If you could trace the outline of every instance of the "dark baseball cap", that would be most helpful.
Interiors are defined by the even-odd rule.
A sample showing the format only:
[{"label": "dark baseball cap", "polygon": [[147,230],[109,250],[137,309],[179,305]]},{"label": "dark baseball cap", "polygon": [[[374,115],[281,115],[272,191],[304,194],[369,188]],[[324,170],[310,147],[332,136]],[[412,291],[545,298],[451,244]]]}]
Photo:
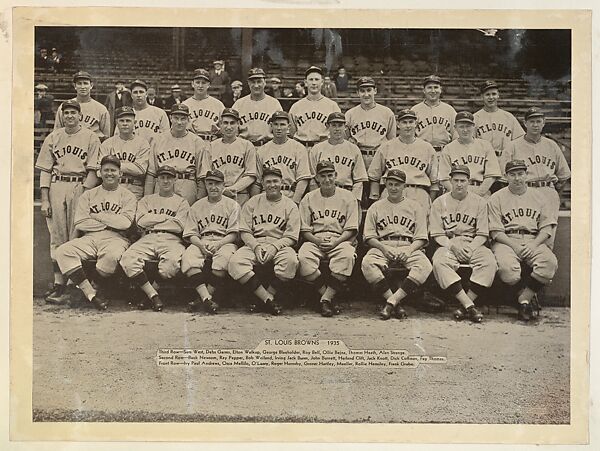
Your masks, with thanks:
[{"label": "dark baseball cap", "polygon": [[461,174],[465,175],[470,178],[470,170],[468,166],[464,165],[453,165],[450,171],[450,176],[454,175],[455,174]]},{"label": "dark baseball cap", "polygon": [[305,77],[308,77],[309,74],[314,73],[318,73],[323,76],[323,72],[321,68],[316,66],[310,66],[305,72]]},{"label": "dark baseball cap", "polygon": [[290,118],[288,113],[284,111],[277,111],[273,113],[269,121],[272,123],[276,120],[279,119],[284,119],[290,122]]},{"label": "dark baseball cap", "polygon": [[497,83],[494,81],[490,80],[486,80],[480,87],[480,92],[482,95],[486,91],[490,89],[497,89],[498,87]]},{"label": "dark baseball cap", "polygon": [[398,120],[399,121],[406,118],[411,118],[415,120],[417,120],[417,116],[415,112],[411,109],[407,108],[408,109],[401,109],[398,113],[397,121]]},{"label": "dark baseball cap", "polygon": [[263,178],[269,175],[274,175],[279,177],[282,178],[282,171],[278,168],[273,166],[269,167],[264,166],[263,169],[262,174]]},{"label": "dark baseball cap", "polygon": [[81,107],[78,101],[74,99],[71,99],[64,101],[61,106],[61,108],[63,111],[68,108],[76,109],[79,112],[81,112]]},{"label": "dark baseball cap", "polygon": [[199,69],[194,70],[194,73],[193,80],[201,78],[206,80],[210,82],[210,76],[208,71],[202,68],[197,68]]},{"label": "dark baseball cap", "polygon": [[401,170],[396,168],[393,168],[388,170],[385,176],[386,180],[390,179],[394,179],[404,183],[406,182],[406,176],[405,172]]},{"label": "dark baseball cap", "polygon": [[135,112],[133,108],[129,106],[122,106],[115,111],[115,115],[117,119],[118,118],[125,116],[135,116]]},{"label": "dark baseball cap", "polygon": [[542,117],[546,116],[544,114],[539,108],[535,107],[530,107],[526,112],[524,117],[526,121],[530,118],[535,117]]},{"label": "dark baseball cap", "polygon": [[164,175],[169,175],[173,177],[175,177],[177,172],[176,171],[172,166],[167,165],[163,165],[158,168],[157,172],[157,176]]},{"label": "dark baseball cap", "polygon": [[376,84],[373,78],[369,77],[362,77],[358,79],[357,84],[357,88],[366,87],[376,87]]},{"label": "dark baseball cap", "polygon": [[130,85],[130,89],[133,90],[135,86],[140,86],[144,88],[146,91],[148,88],[148,86],[146,82],[142,80],[138,79],[135,79]]},{"label": "dark baseball cap", "polygon": [[428,84],[433,83],[437,84],[442,85],[442,81],[440,77],[436,75],[432,75],[425,77],[423,81],[423,87],[427,86]]},{"label": "dark baseball cap", "polygon": [[224,182],[225,177],[224,176],[224,175],[220,170],[216,169],[212,169],[207,171],[205,178],[205,180],[212,180],[220,182]]},{"label": "dark baseball cap", "polygon": [[232,108],[226,108],[222,111],[221,116],[221,118],[226,117],[226,116],[235,118],[238,121],[240,121],[240,116],[238,111]]},{"label": "dark baseball cap", "polygon": [[171,114],[177,114],[188,115],[189,117],[189,107],[183,103],[178,103],[180,104],[173,104],[171,107]]},{"label": "dark baseball cap", "polygon": [[92,77],[91,76],[88,72],[84,71],[79,71],[73,75],[73,82],[75,82],[79,79],[86,79],[92,81]]},{"label": "dark baseball cap", "polygon": [[100,165],[101,167],[105,165],[106,164],[112,164],[120,168],[121,166],[121,162],[119,158],[114,155],[105,155],[101,160]]},{"label": "dark baseball cap", "polygon": [[318,175],[319,174],[325,172],[330,172],[335,171],[335,168],[334,163],[328,160],[323,160],[319,161],[316,167],[316,171]]},{"label": "dark baseball cap", "polygon": [[527,166],[524,160],[513,160],[508,162],[507,162],[505,166],[505,173],[508,173],[512,171],[521,169],[526,170],[527,170]]},{"label": "dark baseball cap", "polygon": [[267,76],[262,68],[251,68],[248,73],[248,79],[257,78],[264,78]]},{"label": "dark baseball cap", "polygon": [[461,122],[465,122],[473,124],[475,124],[474,118],[473,114],[467,111],[461,111],[456,114],[455,119],[455,123]]},{"label": "dark baseball cap", "polygon": [[340,112],[332,112],[334,113],[330,113],[327,119],[326,123],[328,124],[336,122],[341,123],[346,123],[346,120],[344,114]]}]

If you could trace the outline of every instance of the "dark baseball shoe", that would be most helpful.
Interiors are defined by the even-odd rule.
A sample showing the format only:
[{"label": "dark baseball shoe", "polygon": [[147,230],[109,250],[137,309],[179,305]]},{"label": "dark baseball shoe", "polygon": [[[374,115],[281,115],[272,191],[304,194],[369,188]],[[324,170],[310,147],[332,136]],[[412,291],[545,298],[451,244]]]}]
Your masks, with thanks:
[{"label": "dark baseball shoe", "polygon": [[476,323],[481,323],[483,319],[483,314],[474,306],[469,306],[471,307],[467,308],[466,313],[470,321]]},{"label": "dark baseball shoe", "polygon": [[251,313],[256,313],[260,311],[258,304],[257,304],[253,302],[248,305],[248,312]]},{"label": "dark baseball shoe", "polygon": [[54,284],[51,289],[47,291],[44,295],[46,302],[50,304],[61,305],[68,303],[68,300],[66,296],[66,286],[62,284]]},{"label": "dark baseball shoe", "polygon": [[529,303],[519,304],[518,319],[522,321],[527,322],[531,321],[531,320],[533,316],[533,310],[530,304]]},{"label": "dark baseball shoe", "polygon": [[395,318],[400,319],[406,319],[408,316],[404,308],[399,305],[397,305],[394,310],[393,313]]},{"label": "dark baseball shoe", "polygon": [[340,314],[342,310],[341,306],[337,303],[333,302],[332,304],[332,308],[334,315],[338,315]]},{"label": "dark baseball shoe", "polygon": [[467,316],[467,312],[462,306],[453,312],[453,317],[456,319],[454,320],[460,321],[464,320]]},{"label": "dark baseball shoe", "polygon": [[164,303],[163,305],[163,303],[158,295],[154,295],[151,299],[152,309],[157,312],[158,312],[162,311]]},{"label": "dark baseball shoe", "polygon": [[327,300],[323,300],[322,302],[321,300],[321,315],[324,317],[332,317],[334,313],[334,312],[331,305],[331,301]]},{"label": "dark baseball shoe", "polygon": [[203,301],[203,303],[205,308],[207,312],[211,314],[215,314],[217,313],[219,308],[218,304],[211,299],[212,298],[208,298]]},{"label": "dark baseball shoe", "polygon": [[391,303],[386,303],[384,307],[380,313],[380,318],[383,320],[389,320],[391,317],[393,310],[394,312],[394,307]]},{"label": "dark baseball shoe", "polygon": [[273,315],[277,316],[281,314],[282,312],[282,307],[276,302],[272,299],[268,299],[265,303],[265,306],[267,310],[268,311]]},{"label": "dark baseball shoe", "polygon": [[103,311],[107,310],[108,304],[105,300],[100,299],[98,296],[94,296],[90,301],[93,306],[99,311]]}]

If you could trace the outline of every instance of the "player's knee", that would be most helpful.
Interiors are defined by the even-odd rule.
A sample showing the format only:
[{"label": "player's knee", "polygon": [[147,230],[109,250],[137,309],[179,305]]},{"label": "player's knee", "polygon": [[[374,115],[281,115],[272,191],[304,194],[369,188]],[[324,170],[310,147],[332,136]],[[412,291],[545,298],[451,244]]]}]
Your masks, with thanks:
[{"label": "player's knee", "polygon": [[228,266],[228,272],[231,277],[236,281],[240,279],[252,269],[251,265],[244,263],[243,259],[238,257],[237,258],[235,254],[230,260]]},{"label": "player's knee", "polygon": [[179,271],[180,267],[179,261],[175,260],[164,260],[158,263],[158,272],[161,278],[166,279],[170,279],[176,276]]},{"label": "player's knee", "polygon": [[520,265],[509,265],[503,266],[498,268],[498,275],[501,281],[508,285],[515,285],[520,281],[521,277],[521,270]]}]

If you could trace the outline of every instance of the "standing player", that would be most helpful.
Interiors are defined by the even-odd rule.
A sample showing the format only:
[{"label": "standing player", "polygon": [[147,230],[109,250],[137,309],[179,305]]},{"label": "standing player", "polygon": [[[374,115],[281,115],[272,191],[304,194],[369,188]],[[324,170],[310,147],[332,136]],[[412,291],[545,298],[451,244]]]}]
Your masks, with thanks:
[{"label": "standing player", "polygon": [[[230,259],[237,249],[236,243],[238,239],[240,207],[234,200],[222,196],[225,178],[223,173],[218,170],[209,170],[206,175],[205,182],[208,195],[195,203],[191,208],[185,226],[183,237],[192,244],[184,252],[182,260],[182,271],[189,279],[198,294],[199,299],[189,302],[189,310],[194,311],[200,304],[204,305],[209,313],[217,313],[219,307],[213,298],[215,291],[223,285]],[[205,265],[210,258],[210,269]]]},{"label": "standing player", "polygon": [[[301,231],[305,241],[298,252],[299,264],[299,275],[307,282],[313,285],[321,295],[321,316],[329,317],[339,311],[334,303],[335,294],[343,288],[343,284],[352,273],[356,255],[353,243],[357,235],[359,222],[358,205],[355,197],[351,192],[336,187],[336,171],[333,162],[325,160],[318,163],[316,167],[316,178],[320,189],[308,193],[300,202]],[[320,261],[326,257],[329,261],[330,275],[326,279],[319,270]]]},{"label": "standing player", "polygon": [[[82,125],[97,134],[100,140],[102,140],[110,136],[110,119],[108,111],[104,105],[91,98],[91,91],[93,87],[92,77],[88,72],[80,71],[73,76],[73,86],[76,91],[76,96],[73,100],[77,101],[80,106]],[[54,129],[65,127],[64,117],[62,107],[59,107],[56,113]]]},{"label": "standing player", "polygon": [[[452,191],[441,196],[434,201],[429,215],[430,234],[439,246],[433,257],[433,273],[440,287],[457,298],[462,306],[454,315],[456,319],[461,320],[467,317],[474,322],[482,322],[483,316],[473,304],[476,298],[492,285],[497,268],[495,259],[490,249],[485,246],[488,238],[488,216],[486,200],[468,191],[470,171],[466,165],[457,165],[452,167],[450,174]],[[455,272],[461,264],[470,264],[472,271],[469,291],[465,292],[461,283],[461,277]]]},{"label": "standing player", "polygon": [[106,310],[107,302],[98,298],[96,289],[92,285],[82,268],[82,262],[86,260],[97,259],[96,270],[100,278],[108,278],[115,272],[120,258],[129,245],[129,241],[124,237],[124,232],[129,229],[134,219],[136,210],[136,198],[129,190],[119,186],[120,168],[120,161],[116,156],[108,155],[102,159],[100,172],[102,180],[101,185],[82,194],[77,205],[74,222],[76,229],[85,235],[62,244],[56,251],[56,260],[63,275],[68,278],[81,289],[88,300],[99,310]]},{"label": "standing player", "polygon": [[383,142],[377,151],[368,170],[368,175],[370,182],[370,200],[376,201],[381,197],[380,188],[381,182],[387,171],[394,168],[402,170],[406,178],[403,190],[403,196],[416,201],[424,208],[428,210],[432,199],[436,197],[438,191],[437,180],[437,161],[436,154],[431,144],[416,136],[417,115],[412,109],[402,109],[398,115],[398,129],[399,133],[398,138]]},{"label": "standing player", "polygon": [[81,125],[81,108],[76,100],[66,100],[61,107],[65,127],[56,129],[45,138],[36,162],[35,167],[40,170],[41,212],[46,219],[50,237],[50,252],[54,275],[54,283],[52,289],[45,295],[48,302],[57,302],[64,293],[65,281],[56,261],[56,248],[74,238],[74,217],[78,200],[84,190],[93,188],[97,183],[94,167],[97,160],[100,141],[95,133]]},{"label": "standing player", "polygon": [[[240,227],[241,238],[245,244],[231,258],[229,264],[229,273],[233,279],[240,283],[251,293],[261,300],[268,311],[276,316],[282,312],[281,306],[273,299],[283,284],[292,280],[295,276],[298,265],[298,256],[292,247],[297,243],[300,229],[300,220],[298,208],[293,201],[281,193],[282,172],[277,168],[263,168],[263,183],[265,192],[251,198],[242,208]],[[270,284],[260,280],[254,271],[254,266],[272,263],[275,277]],[[256,306],[252,303],[249,310],[256,311]]]},{"label": "standing player", "polygon": [[257,183],[252,186],[256,188],[254,195],[261,191],[262,167],[275,167],[281,170],[283,179],[281,189],[284,195],[292,199],[296,204],[300,203],[312,176],[309,166],[308,156],[304,147],[295,140],[287,138],[290,126],[290,119],[288,113],[281,111],[277,111],[272,116],[270,122],[273,140],[264,145],[257,150]]},{"label": "standing player", "polygon": [[136,223],[142,230],[145,235],[129,247],[121,257],[120,264],[127,277],[144,292],[155,311],[162,311],[163,304],[144,269],[146,261],[153,259],[158,259],[158,273],[161,278],[168,279],[175,277],[180,270],[182,255],[185,249],[181,237],[190,208],[188,203],[181,197],[174,193],[174,188],[176,173],[175,169],[169,166],[162,166],[157,170],[159,192],[145,197],[137,204]]},{"label": "standing player", "polygon": [[152,144],[144,190],[145,196],[155,193],[155,181],[158,167],[168,165],[176,170],[175,194],[182,196],[191,205],[198,199],[206,195],[204,184],[201,178],[201,166],[204,154],[207,150],[203,141],[195,135],[187,130],[190,120],[188,107],[182,103],[173,105],[171,109],[171,121],[172,125],[170,131],[159,135]]},{"label": "standing player", "polygon": [[[556,272],[558,264],[556,257],[545,243],[552,236],[552,229],[557,225],[557,212],[542,192],[527,187],[527,163],[521,159],[507,162],[505,171],[509,186],[498,191],[491,196],[488,202],[489,224],[490,234],[493,241],[492,250],[498,263],[498,274],[501,280],[508,285],[513,286],[522,281],[523,288],[519,291],[518,299],[519,307],[519,319],[526,322],[532,319],[533,314],[531,304],[533,298],[537,292],[550,282]],[[520,261],[523,261],[532,268],[531,274],[522,280]]]},{"label": "standing player", "polygon": [[225,107],[221,101],[209,95],[208,91],[210,86],[210,77],[209,72],[204,69],[195,69],[192,84],[194,91],[193,96],[182,102],[187,105],[190,111],[191,119],[189,130],[201,138],[208,142],[214,140],[219,130],[218,124],[221,114]]},{"label": "standing player", "polygon": [[208,169],[217,169],[225,175],[225,188],[222,195],[236,200],[242,206],[248,200],[250,187],[256,179],[256,151],[253,145],[245,139],[238,137],[240,118],[239,113],[233,109],[225,108],[221,115],[220,126],[223,137],[211,143],[205,154],[203,164],[205,174]]},{"label": "standing player", "polygon": [[[412,293],[425,282],[432,269],[431,264],[422,250],[428,243],[426,212],[419,203],[403,196],[403,192],[406,176],[400,169],[392,168],[387,173],[385,178],[387,197],[376,202],[368,209],[365,221],[364,240],[370,248],[363,259],[361,268],[364,276],[375,292],[387,301],[380,315],[381,319],[388,320],[393,314],[399,319],[405,318],[407,314],[399,303],[407,296]],[[409,270],[408,276],[401,282],[397,290],[393,291],[383,272],[392,264],[400,264]]]},{"label": "standing player", "polygon": [[305,146],[308,150],[318,143],[326,140],[328,136],[327,129],[327,119],[330,114],[334,112],[342,112],[336,102],[322,95],[321,90],[323,83],[323,74],[321,69],[312,65],[305,73],[305,84],[308,90],[307,96],[292,105],[289,112],[293,123],[293,137]]},{"label": "standing player", "polygon": [[99,162],[105,155],[115,155],[121,162],[121,169],[122,175],[120,180],[120,184],[131,191],[136,197],[138,201],[144,196],[144,183],[146,174],[148,167],[148,161],[150,150],[150,146],[147,140],[134,132],[134,126],[136,114],[132,107],[125,106],[117,109],[115,113],[117,125],[117,133],[103,142],[100,147],[96,164],[90,167],[95,170],[99,169]]},{"label": "standing player", "polygon": [[254,146],[258,147],[263,145],[272,139],[272,136],[269,125],[269,120],[273,113],[282,110],[280,102],[276,99],[264,93],[266,84],[265,79],[265,72],[260,68],[253,68],[249,70],[248,83],[251,93],[241,98],[234,103],[232,108],[238,112],[240,116],[241,125],[240,132],[241,137],[250,141]]},{"label": "standing player", "polygon": [[458,164],[468,166],[470,171],[470,191],[480,196],[486,197],[490,195],[490,187],[501,175],[498,160],[490,142],[474,137],[475,122],[472,114],[466,111],[462,111],[456,114],[456,123],[455,127],[459,135],[458,139],[445,146],[440,156],[439,167],[439,181],[447,191],[451,191],[450,174],[451,167]]},{"label": "standing player", "polygon": [[319,162],[325,160],[329,161],[333,163],[337,174],[335,179],[336,185],[347,190],[352,191],[357,200],[361,202],[363,191],[363,184],[368,181],[367,173],[365,167],[359,148],[351,142],[345,139],[346,121],[344,114],[340,112],[334,112],[329,115],[327,119],[327,127],[329,139],[315,145],[310,152],[310,156],[311,172],[316,173],[316,167]]},{"label": "standing player", "polygon": [[360,99],[360,104],[347,111],[345,115],[350,141],[358,145],[363,157],[366,169],[368,169],[377,150],[381,144],[396,137],[397,128],[395,116],[391,109],[376,102],[375,97],[377,90],[376,84],[373,78],[367,77],[360,77],[357,83],[357,92]]}]

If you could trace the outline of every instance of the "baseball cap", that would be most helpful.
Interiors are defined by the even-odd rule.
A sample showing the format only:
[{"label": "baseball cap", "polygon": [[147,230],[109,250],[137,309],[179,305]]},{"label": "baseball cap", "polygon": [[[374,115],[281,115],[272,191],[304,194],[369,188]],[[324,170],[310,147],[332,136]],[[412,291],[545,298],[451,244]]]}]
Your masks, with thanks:
[{"label": "baseball cap", "polygon": [[129,106],[122,106],[115,111],[115,115],[117,119],[123,116],[135,116],[135,112],[133,108]]},{"label": "baseball cap", "polygon": [[535,107],[531,107],[526,111],[525,116],[524,115],[526,121],[527,120],[532,117],[542,117],[546,116],[544,114],[539,108]]},{"label": "baseball cap", "polygon": [[454,175],[455,174],[463,174],[470,178],[470,170],[468,166],[464,165],[453,165],[450,171],[450,176]]},{"label": "baseball cap", "polygon": [[344,114],[339,112],[333,112],[329,114],[329,115],[326,123],[329,124],[334,122],[338,122],[345,123],[346,121]]},{"label": "baseball cap", "polygon": [[100,165],[101,167],[105,165],[106,164],[111,164],[115,165],[120,168],[121,166],[121,162],[119,158],[114,155],[105,155],[101,160]]},{"label": "baseball cap", "polygon": [[179,85],[177,84],[171,86],[171,91],[180,91],[181,89]]},{"label": "baseball cap", "polygon": [[461,111],[456,114],[455,119],[455,123],[461,122],[465,122],[473,124],[475,124],[473,114],[467,111]]},{"label": "baseball cap", "polygon": [[222,65],[224,64],[224,61],[222,60],[215,60],[214,62],[213,60],[213,65],[219,64]]},{"label": "baseball cap", "polygon": [[248,73],[248,79],[259,78],[265,78],[266,76],[264,70],[261,68],[251,68]]},{"label": "baseball cap", "polygon": [[316,167],[316,171],[318,175],[319,174],[325,172],[330,172],[335,171],[335,168],[334,163],[328,160],[323,160],[319,161]]},{"label": "baseball cap", "polygon": [[200,68],[194,70],[194,73],[193,80],[201,78],[205,80],[210,82],[210,76],[208,71],[204,69]]},{"label": "baseball cap", "polygon": [[281,79],[277,77],[273,77],[269,80],[273,83],[281,83]]},{"label": "baseball cap", "polygon": [[406,118],[411,118],[415,120],[417,120],[417,116],[415,112],[411,109],[409,108],[405,108],[407,109],[401,109],[398,113],[398,114],[397,120],[399,121]]},{"label": "baseball cap", "polygon": [[435,75],[432,75],[425,77],[423,81],[423,87],[427,86],[427,84],[433,83],[437,84],[442,85],[442,81],[440,77]]},{"label": "baseball cap", "polygon": [[135,79],[130,85],[130,89],[133,90],[135,86],[140,86],[144,88],[146,91],[148,88],[147,83],[142,80],[138,79]]},{"label": "baseball cap", "polygon": [[494,81],[490,80],[486,80],[480,87],[480,93],[482,94],[486,91],[490,89],[497,89],[498,87],[497,83]]},{"label": "baseball cap", "polygon": [[44,84],[40,83],[41,84],[37,84],[35,87],[36,90],[48,90],[48,87]]},{"label": "baseball cap", "polygon": [[79,71],[73,75],[73,82],[75,82],[79,79],[86,79],[92,81],[92,77],[91,76],[88,72],[84,71]]},{"label": "baseball cap", "polygon": [[243,83],[240,81],[238,80],[236,80],[232,82],[231,85],[232,89],[234,87],[243,87]]},{"label": "baseball cap", "polygon": [[163,175],[163,174],[167,175],[171,175],[173,177],[177,176],[176,175],[176,170],[171,166],[167,165],[163,165],[158,168],[157,172],[157,176]]},{"label": "baseball cap", "polygon": [[284,119],[290,122],[290,119],[289,114],[284,111],[277,111],[273,113],[269,121],[272,123],[276,120],[279,119]]},{"label": "baseball cap", "polygon": [[512,171],[520,169],[527,170],[527,166],[524,160],[514,160],[507,162],[505,166],[505,173],[508,173]]},{"label": "baseball cap", "polygon": [[216,169],[212,169],[207,171],[205,178],[205,180],[213,180],[221,182],[224,182],[224,175],[220,170]]},{"label": "baseball cap", "polygon": [[61,108],[63,111],[68,108],[76,109],[79,112],[81,112],[81,107],[78,101],[74,99],[71,99],[64,101],[61,106]]},{"label": "baseball cap", "polygon": [[189,115],[189,107],[183,103],[176,104],[176,103],[171,106],[171,114],[178,114]]},{"label": "baseball cap", "polygon": [[263,173],[263,178],[269,175],[274,175],[279,177],[282,178],[282,171],[278,168],[273,166],[269,167],[264,166],[263,168],[262,175]]},{"label": "baseball cap", "polygon": [[315,72],[316,73],[320,73],[318,74],[323,75],[323,73],[322,69],[316,66],[310,66],[305,72],[305,77],[306,77],[311,73]]},{"label": "baseball cap", "polygon": [[236,119],[238,121],[240,120],[240,116],[238,111],[234,109],[230,108],[226,108],[222,111],[221,115],[221,119],[222,118],[226,116],[232,117]]},{"label": "baseball cap", "polygon": [[394,179],[404,183],[406,182],[406,176],[405,172],[401,170],[396,168],[393,168],[388,170],[385,176],[386,180],[390,179]]},{"label": "baseball cap", "polygon": [[376,84],[373,78],[369,77],[362,77],[358,79],[357,84],[357,88],[366,87],[376,87]]}]

